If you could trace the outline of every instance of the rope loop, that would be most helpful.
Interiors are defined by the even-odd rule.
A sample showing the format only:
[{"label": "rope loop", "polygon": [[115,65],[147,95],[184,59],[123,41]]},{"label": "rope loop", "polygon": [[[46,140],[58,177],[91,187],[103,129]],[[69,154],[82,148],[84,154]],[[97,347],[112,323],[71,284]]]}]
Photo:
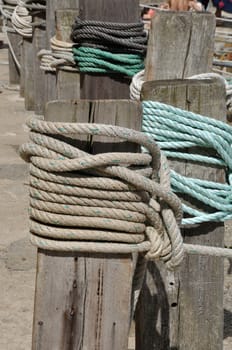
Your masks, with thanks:
[{"label": "rope loop", "polygon": [[[179,264],[183,257],[183,244],[178,225],[181,221],[182,213],[180,201],[170,189],[169,171],[165,157],[160,156],[159,148],[151,138],[140,132],[110,125],[98,124],[54,123],[32,118],[27,123],[31,130],[30,135],[30,142],[21,146],[20,153],[23,158],[30,163],[30,224],[31,241],[39,247],[55,250],[120,253],[141,252],[149,259],[156,259],[161,258],[170,269]],[[134,143],[147,149],[147,154],[135,153],[108,153],[92,155],[70,144],[68,137],[72,134],[78,135],[105,136],[112,137]],[[66,141],[61,141],[58,135],[65,136]]]}]

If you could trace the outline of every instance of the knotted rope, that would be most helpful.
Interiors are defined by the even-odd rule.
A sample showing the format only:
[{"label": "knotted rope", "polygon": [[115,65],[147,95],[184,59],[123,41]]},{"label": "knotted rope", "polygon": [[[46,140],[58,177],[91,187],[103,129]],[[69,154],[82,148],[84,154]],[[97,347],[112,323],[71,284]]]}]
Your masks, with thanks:
[{"label": "knotted rope", "polygon": [[[170,269],[179,264],[183,257],[182,239],[178,226],[181,219],[181,212],[179,199],[170,191],[169,178],[169,171],[165,158],[160,156],[159,149],[154,141],[142,133],[127,129],[108,125],[92,124],[53,123],[35,119],[30,119],[27,124],[31,129],[30,135],[31,143],[26,144],[21,147],[21,154],[24,159],[31,162],[30,169],[30,187],[31,207],[30,212],[31,224],[30,229],[32,242],[38,246],[47,249],[58,250],[113,253],[144,252],[149,259],[162,258]],[[101,135],[118,138],[139,144],[148,150],[148,154],[128,153],[111,153],[90,155],[67,143],[58,139],[58,135],[74,134],[83,135]],[[159,178],[156,177],[159,169]]]},{"label": "knotted rope", "polygon": [[78,71],[75,60],[74,60],[72,51],[73,45],[73,43],[66,42],[59,40],[58,40],[55,36],[50,39],[51,50],[41,49],[37,55],[40,60],[40,69],[47,71],[54,72],[58,69],[60,69],[68,71]]},{"label": "knotted rope", "polygon": [[[182,224],[185,225],[211,221],[224,221],[232,218],[231,186],[232,182],[232,177],[231,173],[232,167],[232,127],[222,122],[197,114],[157,102],[147,101],[143,101],[143,131],[149,136],[153,137],[168,158],[175,158],[184,160],[188,160],[211,165],[216,165],[228,171],[228,183],[224,184],[211,181],[207,181],[199,179],[187,178],[171,170],[171,182],[173,191],[177,193],[185,194],[206,205],[211,208],[209,212],[205,212],[200,209],[195,209],[183,204],[182,207],[185,213],[192,217],[182,219]],[[215,155],[208,156],[206,155],[193,154],[192,147],[200,147],[208,150],[215,151]],[[190,154],[185,150],[190,149]]]},{"label": "knotted rope", "polygon": [[94,21],[83,21],[78,17],[73,25],[71,37],[74,43],[78,43],[78,47],[73,49],[74,59],[76,61],[80,71],[91,73],[114,73],[123,74],[128,76],[132,76],[142,69],[144,68],[143,58],[146,51],[146,33],[144,30],[142,22],[136,23],[118,23]]}]

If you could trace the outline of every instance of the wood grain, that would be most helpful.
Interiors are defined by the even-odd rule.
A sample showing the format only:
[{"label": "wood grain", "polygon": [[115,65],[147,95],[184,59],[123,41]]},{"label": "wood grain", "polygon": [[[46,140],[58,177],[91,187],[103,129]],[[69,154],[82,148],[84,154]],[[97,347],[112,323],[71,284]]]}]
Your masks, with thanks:
[{"label": "wood grain", "polygon": [[149,35],[148,47],[146,60],[145,75],[145,81],[169,79],[182,79],[196,74],[210,72],[213,58],[214,44],[215,19],[213,15],[209,13],[180,12],[164,11],[157,11],[151,23],[151,29]]}]

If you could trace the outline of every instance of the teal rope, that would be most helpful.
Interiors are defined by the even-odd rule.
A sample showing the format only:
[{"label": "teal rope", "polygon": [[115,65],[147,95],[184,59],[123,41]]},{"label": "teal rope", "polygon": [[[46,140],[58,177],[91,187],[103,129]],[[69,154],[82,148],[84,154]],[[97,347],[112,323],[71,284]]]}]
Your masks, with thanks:
[{"label": "teal rope", "polygon": [[78,48],[73,47],[73,55],[74,59],[78,66],[81,72],[104,73],[119,73],[131,77],[144,68],[144,64],[142,56],[135,54],[110,53],[110,52],[94,48],[86,47],[82,46]]},{"label": "teal rope", "polygon": [[[142,130],[148,135],[154,138],[168,158],[175,158],[213,165],[223,168],[228,171],[228,184],[223,184],[199,179],[187,178],[171,170],[171,183],[173,191],[182,195],[187,195],[210,207],[210,212],[204,212],[200,210],[192,208],[183,204],[182,206],[185,213],[191,216],[182,220],[182,224],[193,224],[211,221],[224,221],[232,218],[232,127],[220,121],[203,116],[164,104],[157,102],[143,101],[143,125]],[[186,148],[198,147],[216,151],[214,156],[201,155],[186,152]]]}]

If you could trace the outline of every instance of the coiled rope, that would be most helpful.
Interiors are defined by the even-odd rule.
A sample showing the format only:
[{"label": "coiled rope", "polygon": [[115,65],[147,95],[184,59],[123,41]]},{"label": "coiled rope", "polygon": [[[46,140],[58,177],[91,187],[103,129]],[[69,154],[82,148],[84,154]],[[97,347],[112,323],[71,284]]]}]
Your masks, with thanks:
[{"label": "coiled rope", "polygon": [[[228,171],[228,183],[226,184],[185,177],[171,170],[171,180],[172,190],[176,193],[186,194],[211,208],[209,212],[205,212],[200,209],[194,209],[183,204],[182,207],[184,212],[192,217],[182,219],[182,224],[186,225],[212,221],[224,221],[232,218],[232,202],[231,197],[232,185],[232,177],[231,173],[232,167],[232,127],[222,122],[203,116],[164,104],[157,102],[143,101],[143,123],[142,130],[149,136],[153,137],[168,158],[183,159],[211,165],[216,165]],[[200,147],[209,150],[215,150],[215,156],[205,156],[192,153],[192,147]],[[190,149],[190,153],[186,152],[186,149]]]},{"label": "coiled rope", "polygon": [[146,45],[147,39],[142,22],[136,23],[120,23],[93,21],[83,21],[78,17],[73,25],[71,37],[74,43],[78,44],[78,47],[73,49],[74,57],[81,72],[114,73],[122,74],[132,76],[145,67],[143,62],[146,51]]},{"label": "coiled rope", "polygon": [[8,25],[8,22],[11,21],[12,15],[16,5],[17,5],[17,0],[0,0],[0,13],[1,13],[3,17],[3,21],[2,32],[6,34],[6,37],[10,52],[11,52],[13,59],[16,65],[19,70],[21,69],[21,66],[19,61],[16,55],[10,39],[8,33],[11,32],[15,33],[15,29]]},{"label": "coiled rope", "polygon": [[27,38],[31,38],[32,37],[33,29],[34,26],[44,26],[46,25],[46,21],[42,21],[42,20],[38,23],[33,22],[32,16],[32,12],[30,12],[34,9],[39,10],[44,10],[46,9],[46,5],[44,5],[44,1],[42,1],[43,5],[38,1],[37,5],[31,1],[22,0],[18,0],[17,5],[13,11],[11,19],[14,30],[22,36]]},{"label": "coiled rope", "polygon": [[60,69],[68,71],[79,71],[77,67],[76,68],[76,63],[73,57],[73,51],[72,53],[73,43],[66,42],[58,40],[55,36],[50,39],[51,50],[41,49],[37,55],[40,61],[40,69],[47,71],[54,72],[58,69]]},{"label": "coiled rope", "polygon": [[73,51],[74,59],[78,64],[79,69],[81,72],[100,73],[120,73],[126,75],[130,77],[134,76],[137,72],[144,68],[144,64],[139,55],[128,54],[120,53],[112,53],[98,49],[86,47],[82,47],[76,48],[74,46]]},{"label": "coiled rope", "polygon": [[0,0],[0,11],[2,15],[5,20],[8,19],[10,20],[12,16],[12,14],[16,5],[17,5],[17,0]]},{"label": "coiled rope", "polygon": [[[90,124],[53,123],[31,118],[27,124],[31,129],[30,138],[32,142],[22,146],[20,152],[24,159],[31,162],[30,171],[31,176],[30,185],[31,207],[30,212],[31,224],[30,229],[32,242],[38,246],[46,249],[97,252],[145,252],[147,258],[162,258],[170,268],[179,264],[183,257],[182,238],[177,224],[181,219],[180,200],[170,191],[169,178],[169,170],[164,156],[160,159],[160,152],[155,142],[142,133],[127,129],[108,125]],[[150,154],[112,153],[90,155],[69,144],[57,139],[57,135],[66,135],[71,133],[115,137],[137,143],[147,149]],[[159,168],[160,180],[154,181]],[[150,174],[150,178],[143,174]]]},{"label": "coiled rope", "polygon": [[[32,243],[44,249],[67,251],[118,253],[140,252],[145,254],[146,259],[162,259],[170,270],[180,264],[183,258],[184,251],[190,254],[202,254],[232,258],[232,250],[214,247],[184,244],[178,227],[181,219],[180,201],[170,189],[169,170],[165,156],[161,154],[157,144],[147,135],[128,129],[109,125],[93,124],[54,123],[32,118],[27,123],[31,130],[30,135],[31,142],[21,146],[20,155],[30,163],[30,230]],[[101,135],[137,143],[146,149],[149,154],[113,153],[90,155],[69,144],[67,136],[64,142],[59,137],[72,134]],[[159,177],[156,176],[159,169]]]},{"label": "coiled rope", "polygon": [[114,52],[126,53],[131,52],[140,54],[144,55],[146,51],[146,44],[147,40],[145,31],[144,31],[142,22],[134,23],[121,23],[107,22],[95,21],[81,20],[78,16],[73,24],[71,37],[74,42],[80,45],[84,46],[97,48]]}]

